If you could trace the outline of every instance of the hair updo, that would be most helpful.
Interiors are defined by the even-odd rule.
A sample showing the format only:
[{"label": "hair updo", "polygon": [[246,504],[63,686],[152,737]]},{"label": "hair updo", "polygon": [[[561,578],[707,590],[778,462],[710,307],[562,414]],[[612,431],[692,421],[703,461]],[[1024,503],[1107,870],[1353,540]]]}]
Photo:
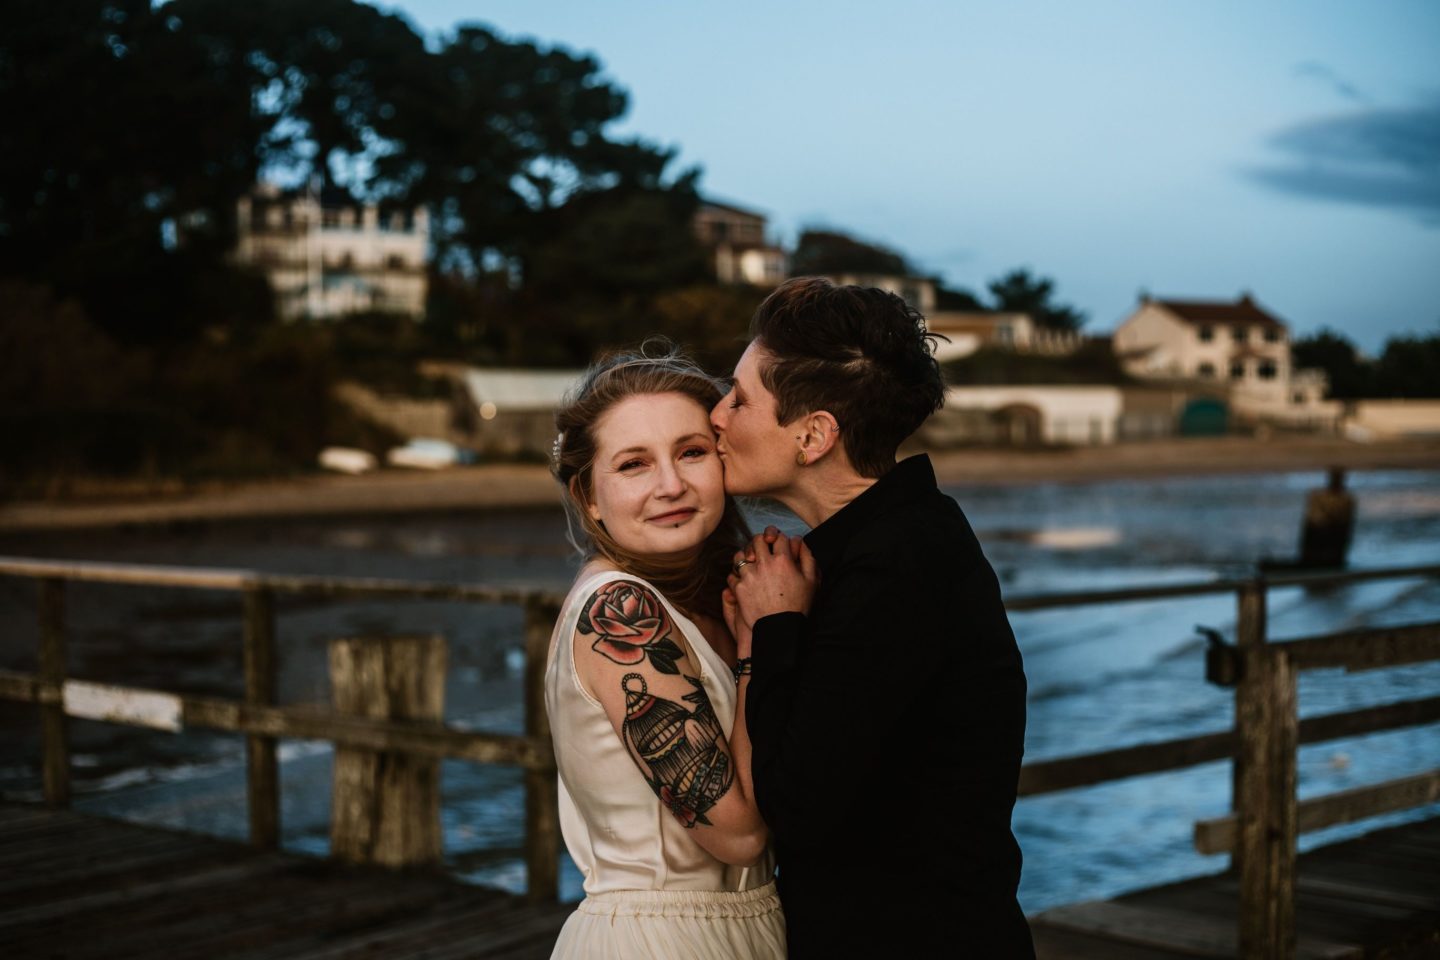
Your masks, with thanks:
[{"label": "hair updo", "polygon": [[595,429],[602,416],[619,402],[633,396],[676,393],[693,399],[707,414],[725,393],[718,382],[666,340],[647,340],[638,350],[606,353],[587,370],[556,412],[557,435],[554,452],[552,471],[565,490],[564,503],[568,519],[583,531],[585,543],[574,543],[587,560],[602,557],[621,570],[649,581],[680,609],[720,617],[721,597],[733,554],[745,544],[748,533],[732,498],[726,494],[721,523],[701,545],[699,558],[674,558],[638,555],[620,546],[588,509],[593,493],[593,469],[597,448]]}]

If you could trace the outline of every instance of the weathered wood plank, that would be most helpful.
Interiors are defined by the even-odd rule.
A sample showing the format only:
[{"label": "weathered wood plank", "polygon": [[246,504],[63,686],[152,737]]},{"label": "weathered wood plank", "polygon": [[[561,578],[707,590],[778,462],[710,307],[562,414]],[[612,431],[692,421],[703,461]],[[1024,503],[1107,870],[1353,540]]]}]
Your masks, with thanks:
[{"label": "weathered wood plank", "polygon": [[[1426,805],[1440,800],[1440,769],[1424,773],[1308,799],[1298,803],[1298,828],[1300,832],[1309,832],[1382,814]],[[1236,839],[1236,818],[1232,816],[1196,822],[1194,829],[1194,845],[1200,853],[1211,854],[1231,851]]]},{"label": "weathered wood plank", "polygon": [[[478,897],[426,910],[422,915],[376,929],[358,931],[339,939],[327,931],[323,937],[292,941],[285,945],[283,956],[288,960],[344,960],[351,957],[376,957],[396,958],[417,950],[427,951],[447,938],[461,938],[482,933],[516,911],[514,898],[483,899]],[[239,955],[232,960],[267,960],[277,954],[267,950]],[[559,922],[554,931],[558,934]]]},{"label": "weathered wood plank", "polygon": [[[531,768],[525,774],[527,894],[532,902],[553,902],[558,896],[560,834],[557,780],[547,769]],[[555,606],[531,602],[525,606],[525,688],[524,692],[525,732],[532,742],[550,750],[551,738],[548,714],[545,705],[545,671],[552,630],[559,611]]]},{"label": "weathered wood plank", "polygon": [[[272,594],[266,588],[250,585],[245,588],[243,611],[244,620],[243,655],[245,678],[245,703],[252,706],[266,706],[274,703],[276,682],[275,617]],[[249,817],[250,844],[258,849],[267,850],[279,848],[280,814],[277,737],[252,734],[246,737],[247,800]]]},{"label": "weathered wood plank", "polygon": [[1297,878],[1297,891],[1321,893],[1341,902],[1366,908],[1373,905],[1383,909],[1379,911],[1366,910],[1367,915],[1397,919],[1419,910],[1431,910],[1440,909],[1440,897],[1423,893],[1412,893],[1379,888],[1357,881],[1350,877],[1330,878],[1318,875],[1312,870]]},{"label": "weathered wood plank", "polygon": [[208,869],[190,869],[182,875],[142,882],[128,882],[123,885],[100,891],[68,896],[62,892],[39,905],[0,910],[0,927],[34,923],[61,917],[72,917],[91,910],[179,892],[190,894],[213,885],[274,873],[286,867],[288,862],[283,856],[271,855],[235,863],[217,865]]},{"label": "weathered wood plank", "polygon": [[1111,941],[1177,951],[1190,956],[1227,958],[1236,956],[1236,936],[1233,922],[1218,922],[1177,912],[1139,907],[1112,901],[1093,901],[1055,908],[1044,912],[1043,922],[1045,926],[1098,936]]},{"label": "weathered wood plank", "polygon": [[[67,661],[65,637],[65,583],[58,578],[47,578],[39,582],[38,612],[40,637],[38,678],[51,685],[63,685],[67,672]],[[68,722],[63,704],[45,703],[40,706],[43,792],[47,803],[53,807],[67,807],[71,796]]]},{"label": "weathered wood plank", "polygon": [[1285,651],[1298,671],[1338,667],[1353,672],[1440,659],[1440,621],[1389,628],[1370,628],[1272,643],[1271,648]]},{"label": "weathered wood plank", "polygon": [[[439,761],[432,757],[338,746],[335,753],[330,837],[332,856],[351,862],[401,866],[438,862],[442,855]],[[442,721],[447,646],[443,636],[339,639],[328,648],[332,694],[337,712],[380,720]]]},{"label": "weathered wood plank", "polygon": [[553,761],[548,740],[542,743],[532,737],[460,731],[437,723],[384,721],[358,717],[346,717],[312,707],[251,706],[218,699],[183,697],[184,726],[188,727],[263,734],[269,736],[333,741],[339,746],[410,753],[422,756],[463,759],[475,762],[525,766],[534,769],[546,769],[553,777]]},{"label": "weathered wood plank", "polygon": [[[1119,942],[1186,952],[1190,955],[1203,957],[1232,958],[1238,954],[1234,919],[1210,917],[1195,913],[1112,901],[1096,901],[1048,910],[1043,915],[1043,923],[1048,926],[1100,935]],[[1357,944],[1331,942],[1306,936],[1288,956],[1330,960],[1354,955],[1362,948]]]},{"label": "weathered wood plank", "polygon": [[196,856],[194,849],[154,843],[116,857],[73,860],[61,865],[54,865],[32,872],[0,881],[0,893],[22,892],[32,886],[51,885],[103,875],[117,877],[160,863],[179,864]]}]

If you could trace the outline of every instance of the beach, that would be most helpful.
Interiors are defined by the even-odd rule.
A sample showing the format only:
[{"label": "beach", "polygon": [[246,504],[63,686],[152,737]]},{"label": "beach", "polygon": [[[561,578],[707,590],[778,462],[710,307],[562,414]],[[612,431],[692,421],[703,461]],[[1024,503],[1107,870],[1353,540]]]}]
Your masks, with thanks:
[{"label": "beach", "polygon": [[[78,484],[53,499],[0,503],[0,531],[38,531],[195,522],[216,522],[287,517],[342,517],[433,512],[553,508],[559,505],[559,489],[543,464],[493,464],[424,471],[387,469],[360,476],[320,474],[247,482],[182,483],[173,481]],[[1334,437],[1279,435],[1267,438],[1247,437],[1186,438],[1110,445],[1027,450],[986,448],[929,451],[941,484],[982,486],[1323,470],[1334,465],[1353,470],[1440,469],[1440,438],[1359,443]]]}]

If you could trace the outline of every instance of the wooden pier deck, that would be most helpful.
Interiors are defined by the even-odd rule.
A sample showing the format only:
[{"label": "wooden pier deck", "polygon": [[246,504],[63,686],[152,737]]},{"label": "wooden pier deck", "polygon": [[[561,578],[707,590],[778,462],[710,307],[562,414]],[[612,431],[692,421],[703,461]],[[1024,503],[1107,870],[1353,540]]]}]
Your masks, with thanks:
[{"label": "wooden pier deck", "polygon": [[516,896],[459,882],[434,871],[396,873],[380,867],[347,865],[293,854],[255,851],[242,844],[59,810],[0,804],[0,956],[12,960],[74,960],[164,957],[168,960],[387,960],[405,958],[432,960],[524,959],[548,957],[571,905],[533,905]]},{"label": "wooden pier deck", "polygon": [[[1296,875],[1297,960],[1440,958],[1440,817],[1373,832],[1356,839],[1319,848],[1299,856]],[[1067,905],[1031,916],[1031,926],[1040,960],[1173,960],[1184,957],[1236,957],[1240,883],[1233,871],[1142,891],[1110,900]]]},{"label": "wooden pier deck", "polygon": [[[13,960],[112,960],[163,956],[170,960],[391,960],[459,960],[545,958],[571,908],[567,905],[534,905],[508,894],[464,884],[432,871],[398,873],[283,853],[260,853],[242,844],[35,806],[0,804],[0,955]],[[1440,818],[1380,831],[1301,856],[1296,886],[1299,958],[1440,958]],[[1232,874],[1188,881],[1119,898],[1052,909],[1031,918],[1041,960],[1169,960],[1177,957],[1235,957],[1238,883]]]}]

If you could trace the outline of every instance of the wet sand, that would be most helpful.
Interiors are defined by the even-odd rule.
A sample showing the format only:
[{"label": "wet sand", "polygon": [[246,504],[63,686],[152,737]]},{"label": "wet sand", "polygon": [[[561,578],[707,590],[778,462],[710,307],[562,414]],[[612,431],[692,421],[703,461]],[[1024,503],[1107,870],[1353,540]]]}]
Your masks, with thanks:
[{"label": "wet sand", "polygon": [[[0,505],[0,531],[53,530],[285,517],[357,516],[445,511],[552,509],[559,505],[559,489],[543,464],[500,464],[427,471],[385,470],[362,476],[321,474],[245,483],[192,485],[163,482],[146,489],[135,485],[95,486],[78,495],[43,501],[17,501]],[[1331,465],[1355,469],[1440,469],[1440,438],[1362,444],[1332,437],[1290,436],[1263,439],[1244,437],[1178,439],[1049,450],[968,449],[930,452],[940,481],[948,485],[994,485],[1098,481],[1129,478],[1323,470]]]}]

